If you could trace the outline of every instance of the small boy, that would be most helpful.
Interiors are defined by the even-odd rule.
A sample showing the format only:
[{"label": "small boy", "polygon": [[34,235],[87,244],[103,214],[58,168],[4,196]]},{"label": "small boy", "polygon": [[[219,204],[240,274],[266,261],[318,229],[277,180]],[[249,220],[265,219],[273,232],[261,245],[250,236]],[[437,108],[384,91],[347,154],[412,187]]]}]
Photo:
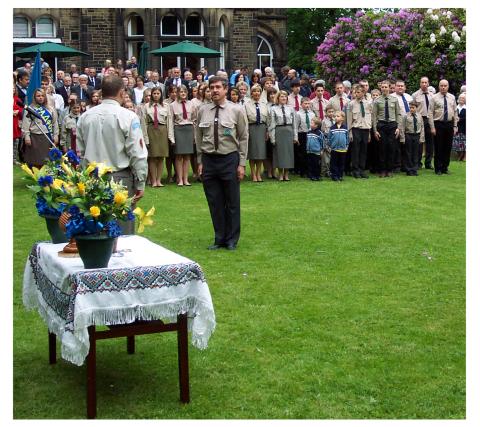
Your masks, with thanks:
[{"label": "small boy", "polygon": [[307,134],[306,139],[306,150],[308,162],[308,173],[311,181],[320,181],[320,158],[321,152],[324,147],[324,136],[320,128],[322,122],[318,117],[313,117],[311,123],[311,128]]},{"label": "small boy", "polygon": [[124,103],[123,107],[131,111],[136,112],[135,107],[132,101],[130,100],[129,100]]},{"label": "small boy", "polygon": [[[331,159],[330,151],[330,147],[325,143],[321,156],[321,175],[325,177],[330,177],[330,157]],[[335,123],[334,116],[335,111],[333,107],[328,107],[326,110],[326,116],[322,122],[321,129],[324,134],[325,139],[327,139],[331,128]]]},{"label": "small boy", "polygon": [[301,100],[301,107],[300,111],[296,112],[298,129],[297,128],[298,136],[298,140],[299,144],[294,145],[294,172],[298,174],[302,177],[306,176],[307,170],[306,147],[307,137],[307,133],[310,129],[312,121],[315,116],[314,112],[310,110],[311,104],[309,97],[303,97]]},{"label": "small boy", "polygon": [[331,179],[334,181],[343,181],[343,176],[345,164],[345,159],[349,143],[349,132],[345,124],[345,113],[342,111],[336,111],[334,116],[335,124],[330,130],[328,138],[328,144],[331,149],[331,156],[330,167]]},{"label": "small boy", "polygon": [[79,101],[75,100],[70,103],[69,108],[69,113],[65,117],[62,123],[60,137],[60,147],[63,153],[65,153],[70,150],[73,150],[77,155],[76,139],[76,135],[77,123],[79,118],[81,114],[81,105]]},{"label": "small boy", "polygon": [[419,148],[419,144],[424,143],[425,139],[423,118],[417,110],[419,104],[415,101],[409,101],[410,110],[411,111],[402,117],[402,124],[400,127],[400,142],[405,145],[404,156],[404,163],[407,176],[418,176]]},{"label": "small boy", "polygon": [[371,92],[372,101],[376,101],[374,100],[377,99],[381,94],[380,90],[378,89],[373,89]]}]

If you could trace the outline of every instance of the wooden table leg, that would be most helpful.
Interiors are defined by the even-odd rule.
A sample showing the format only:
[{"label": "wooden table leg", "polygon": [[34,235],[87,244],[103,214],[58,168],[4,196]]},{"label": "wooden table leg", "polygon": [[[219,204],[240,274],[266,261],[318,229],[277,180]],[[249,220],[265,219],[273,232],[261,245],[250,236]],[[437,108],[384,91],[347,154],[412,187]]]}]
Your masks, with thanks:
[{"label": "wooden table leg", "polygon": [[56,336],[53,332],[52,334],[49,330],[48,338],[49,346],[49,363],[51,364],[55,364],[56,362]]},{"label": "wooden table leg", "polygon": [[87,418],[90,419],[96,418],[96,348],[95,325],[88,327],[89,338],[90,346],[89,352],[87,356]]},{"label": "wooden table leg", "polygon": [[127,336],[127,353],[130,354],[134,354],[135,352],[135,335],[131,335],[133,336]]},{"label": "wooden table leg", "polygon": [[188,355],[188,339],[187,318],[187,314],[182,314],[177,316],[178,329],[177,331],[178,353],[179,374],[180,390],[180,398],[181,402],[185,403],[189,403],[190,399],[189,392],[189,378]]}]

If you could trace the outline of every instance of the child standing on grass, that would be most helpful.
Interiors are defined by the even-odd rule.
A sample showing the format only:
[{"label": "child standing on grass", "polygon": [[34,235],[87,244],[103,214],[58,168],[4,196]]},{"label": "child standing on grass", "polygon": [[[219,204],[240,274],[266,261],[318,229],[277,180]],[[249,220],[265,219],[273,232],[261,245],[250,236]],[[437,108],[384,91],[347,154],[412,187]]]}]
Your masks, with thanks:
[{"label": "child standing on grass", "polygon": [[294,147],[294,169],[301,177],[305,177],[308,169],[307,164],[307,154],[306,150],[307,138],[307,134],[310,130],[312,120],[316,117],[314,112],[310,110],[311,104],[309,97],[303,97],[301,100],[301,109],[296,112],[298,129],[298,140],[299,144]]},{"label": "child standing on grass", "polygon": [[421,115],[417,110],[419,104],[415,101],[409,101],[410,112],[402,117],[402,124],[400,128],[400,142],[405,145],[404,156],[404,163],[407,176],[418,176],[418,172],[417,172],[419,160],[419,144],[423,144],[425,140],[423,119]]},{"label": "child standing on grass", "polygon": [[314,117],[311,121],[311,128],[308,132],[306,138],[306,149],[308,164],[308,175],[311,181],[320,181],[320,160],[321,152],[324,146],[324,136],[320,128],[322,121],[318,118]]},{"label": "child standing on grass", "polygon": [[[330,165],[331,151],[330,147],[326,144],[324,144],[324,148],[321,154],[321,175],[325,177],[330,177]],[[335,112],[333,107],[328,107],[326,110],[326,117],[322,121],[321,129],[324,135],[324,139],[327,139],[331,128],[335,123],[334,116],[334,112]]]},{"label": "child standing on grass", "polygon": [[76,145],[76,138],[77,122],[80,117],[81,113],[81,106],[79,101],[74,101],[70,103],[70,111],[64,119],[61,127],[60,140],[60,147],[63,153],[65,153],[70,150],[73,150],[78,156]]},{"label": "child standing on grass", "polygon": [[343,177],[345,165],[345,159],[349,143],[349,133],[345,123],[345,113],[342,111],[336,111],[334,116],[335,124],[330,130],[328,138],[328,144],[331,149],[330,171],[332,181],[343,181]]}]

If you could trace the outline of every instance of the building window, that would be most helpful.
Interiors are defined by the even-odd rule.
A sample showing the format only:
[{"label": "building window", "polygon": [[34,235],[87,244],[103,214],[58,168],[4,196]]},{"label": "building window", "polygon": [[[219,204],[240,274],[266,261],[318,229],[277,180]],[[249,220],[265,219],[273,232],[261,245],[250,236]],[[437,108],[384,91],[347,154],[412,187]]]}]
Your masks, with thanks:
[{"label": "building window", "polygon": [[128,36],[143,36],[144,34],[144,27],[142,18],[138,15],[137,16],[136,14],[131,16],[128,22],[128,28],[127,32]]},{"label": "building window", "polygon": [[185,31],[185,35],[188,36],[203,36],[204,34],[204,27],[203,22],[200,16],[198,15],[190,15],[186,20]]},{"label": "building window", "polygon": [[272,67],[273,55],[273,51],[269,42],[261,35],[257,35],[257,50],[258,64],[258,68],[263,69],[268,66],[268,67]]},{"label": "building window", "polygon": [[220,22],[220,26],[219,37],[221,38],[225,38],[225,25],[222,19]]},{"label": "building window", "polygon": [[143,40],[141,41],[133,41],[133,40],[127,42],[127,48],[128,58],[134,57],[137,58],[137,64],[140,53],[140,49],[143,42]]},{"label": "building window", "polygon": [[162,18],[161,23],[161,35],[164,36],[179,36],[180,34],[180,23],[176,16],[172,15],[167,15]]},{"label": "building window", "polygon": [[13,37],[18,38],[26,37],[30,37],[30,28],[29,23],[27,19],[23,17],[14,17],[13,22]]},{"label": "building window", "polygon": [[48,17],[40,17],[36,22],[36,36],[37,38],[46,37],[55,37],[55,27],[54,23],[52,19]]},{"label": "building window", "polygon": [[221,56],[219,58],[219,68],[225,70],[225,43],[223,42],[219,42],[219,51],[221,52]]}]

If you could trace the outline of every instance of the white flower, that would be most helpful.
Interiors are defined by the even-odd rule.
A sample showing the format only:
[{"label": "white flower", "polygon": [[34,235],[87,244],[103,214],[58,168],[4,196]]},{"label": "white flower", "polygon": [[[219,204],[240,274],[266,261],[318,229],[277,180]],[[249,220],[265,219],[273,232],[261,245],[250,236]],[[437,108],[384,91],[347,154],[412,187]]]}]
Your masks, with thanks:
[{"label": "white flower", "polygon": [[461,41],[461,38],[458,36],[457,35],[454,39],[455,42],[457,43]]},{"label": "white flower", "polygon": [[435,37],[431,38],[430,37],[430,42],[433,44],[437,43],[436,42],[436,41]]},{"label": "white flower", "polygon": [[462,33],[465,33],[466,31],[466,26],[463,26],[462,29]]},{"label": "white flower", "polygon": [[445,27],[442,25],[440,28],[440,35],[446,34],[447,31]]},{"label": "white flower", "polygon": [[427,14],[431,15],[433,12],[433,10],[432,9],[428,9],[427,12]]},{"label": "white flower", "polygon": [[454,45],[452,44],[450,44],[449,47],[450,50],[453,50],[454,49]]},{"label": "white flower", "polygon": [[447,11],[446,14],[447,17],[450,18],[452,14],[452,12],[451,11]]},{"label": "white flower", "polygon": [[430,39],[435,38],[435,34],[433,33],[430,34]]},{"label": "white flower", "polygon": [[438,20],[439,19],[438,15],[433,14],[432,17],[433,20]]},{"label": "white flower", "polygon": [[454,40],[457,36],[458,38],[458,33],[455,31],[453,31],[452,33],[452,37]]}]

